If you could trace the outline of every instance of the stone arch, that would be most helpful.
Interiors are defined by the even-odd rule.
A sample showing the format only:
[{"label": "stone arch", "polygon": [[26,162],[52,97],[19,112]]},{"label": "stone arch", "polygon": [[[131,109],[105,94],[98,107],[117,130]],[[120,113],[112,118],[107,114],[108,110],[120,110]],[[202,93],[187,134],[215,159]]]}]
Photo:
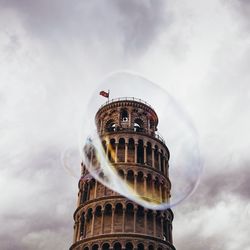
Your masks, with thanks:
[{"label": "stone arch", "polygon": [[122,108],[120,112],[121,123],[122,122],[128,122],[129,118],[128,111],[126,108]]},{"label": "stone arch", "polygon": [[123,179],[124,179],[124,171],[121,169],[119,169],[118,172],[119,177]]},{"label": "stone arch", "polygon": [[149,142],[147,142],[146,155],[146,161],[147,165],[152,166],[152,144]]},{"label": "stone arch", "polygon": [[147,234],[152,235],[153,235],[153,212],[152,210],[148,210],[147,215]]},{"label": "stone arch", "polygon": [[154,165],[156,169],[159,169],[159,161],[158,156],[159,158],[159,154],[158,149],[159,151],[158,145],[155,145],[154,156]]},{"label": "stone arch", "polygon": [[131,242],[127,242],[125,246],[125,249],[128,250],[133,250],[134,248],[133,249],[133,244]]},{"label": "stone arch", "polygon": [[161,202],[162,201],[160,191],[160,185],[161,185],[158,177],[156,175],[154,182],[154,197],[155,197],[157,201]]},{"label": "stone arch", "polygon": [[147,188],[146,187],[146,192],[145,196],[150,199],[154,198],[153,193],[153,178],[151,174],[149,173],[147,176],[146,180],[146,184]]},{"label": "stone arch", "polygon": [[134,172],[132,170],[128,170],[127,175],[127,182],[130,187],[133,187],[134,185],[134,180],[135,176],[134,178]]},{"label": "stone arch", "polygon": [[123,227],[122,223],[123,219],[123,204],[120,202],[119,202],[115,205],[114,218],[114,231],[117,232],[122,232],[122,227]]},{"label": "stone arch", "polygon": [[154,246],[153,245],[149,245],[148,248],[148,250],[154,250]]},{"label": "stone arch", "polygon": [[102,207],[101,205],[97,205],[97,206],[94,213],[95,218],[94,223],[94,231],[96,235],[102,234],[101,233],[101,223],[102,211]]},{"label": "stone arch", "polygon": [[84,233],[85,223],[85,213],[82,213],[80,220],[80,237],[85,237],[85,231]]},{"label": "stone arch", "polygon": [[91,248],[91,250],[98,250],[99,249],[99,245],[98,244],[94,244]]},{"label": "stone arch", "polygon": [[161,152],[160,155],[160,160],[161,158],[160,163],[160,169],[163,174],[165,174],[164,163],[164,157],[163,150],[159,151]]},{"label": "stone arch", "polygon": [[121,250],[122,248],[122,246],[120,242],[115,242],[113,246],[113,249],[116,250]]},{"label": "stone arch", "polygon": [[111,119],[107,121],[105,125],[105,131],[108,132],[112,132],[116,131],[116,125],[114,120],[112,119]]},{"label": "stone arch", "polygon": [[138,141],[137,152],[137,163],[144,164],[144,147],[143,140],[139,139]]},{"label": "stone arch", "polygon": [[144,130],[144,124],[142,119],[138,118],[137,117],[134,121],[134,131],[137,132],[143,132]]},{"label": "stone arch", "polygon": [[126,205],[125,216],[125,232],[133,232],[133,228],[134,214],[134,205],[130,202],[129,201]]},{"label": "stone arch", "polygon": [[144,245],[141,243],[140,242],[137,246],[137,250],[144,250]]},{"label": "stone arch", "polygon": [[143,196],[144,194],[144,173],[141,171],[140,170],[137,174],[137,188],[136,192],[140,195]]},{"label": "stone arch", "polygon": [[129,138],[128,143],[128,150],[127,161],[130,163],[134,163],[135,159],[134,160],[135,156],[134,158],[135,154],[135,142],[133,138]]},{"label": "stone arch", "polygon": [[104,243],[102,246],[102,250],[109,250],[110,248],[110,244],[108,243]]},{"label": "stone arch", "polygon": [[112,204],[108,203],[106,205],[105,203],[104,212],[104,219],[103,221],[104,225],[103,229],[104,227],[104,233],[110,233],[111,231],[111,225],[112,209]]},{"label": "stone arch", "polygon": [[96,181],[93,177],[89,182],[89,197],[90,201],[92,199],[94,199],[95,193],[95,185]]},{"label": "stone arch", "polygon": [[124,138],[120,138],[119,141],[118,145],[118,149],[117,156],[118,162],[125,162],[125,140]]},{"label": "stone arch", "polygon": [[110,140],[110,141],[108,145],[108,158],[110,162],[114,163],[115,161],[115,146],[116,148],[115,144],[116,142],[114,138],[113,138],[111,139]]},{"label": "stone arch", "polygon": [[136,232],[143,233],[145,232],[145,228],[144,221],[145,212],[144,207],[143,207],[139,205],[137,210],[136,221]]},{"label": "stone arch", "polygon": [[91,226],[93,218],[93,210],[92,208],[88,208],[87,210],[86,217],[86,227],[85,225],[86,229],[85,229],[86,231],[86,237],[90,236],[91,232]]}]

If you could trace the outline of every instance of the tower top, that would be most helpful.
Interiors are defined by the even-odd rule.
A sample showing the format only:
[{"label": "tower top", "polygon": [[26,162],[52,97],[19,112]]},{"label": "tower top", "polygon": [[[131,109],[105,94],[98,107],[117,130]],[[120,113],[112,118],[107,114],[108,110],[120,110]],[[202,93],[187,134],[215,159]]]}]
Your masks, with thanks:
[{"label": "tower top", "polygon": [[141,115],[144,113],[147,117],[149,121],[153,121],[154,123],[155,128],[157,127],[158,123],[158,117],[154,109],[145,101],[141,99],[132,97],[122,97],[118,98],[112,99],[104,103],[99,109],[96,114],[96,121],[100,116],[101,114],[111,109],[118,108],[134,108],[136,112],[137,110],[139,115]]}]

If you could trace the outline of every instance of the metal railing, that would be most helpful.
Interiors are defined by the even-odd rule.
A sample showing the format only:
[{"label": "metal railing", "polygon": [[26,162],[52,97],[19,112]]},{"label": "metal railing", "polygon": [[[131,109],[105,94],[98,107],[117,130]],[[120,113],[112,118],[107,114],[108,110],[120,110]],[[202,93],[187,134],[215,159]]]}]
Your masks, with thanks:
[{"label": "metal railing", "polygon": [[119,97],[121,98],[116,98],[109,100],[102,105],[101,106],[100,108],[102,108],[102,107],[107,105],[108,104],[118,101],[136,101],[144,104],[148,106],[152,109],[154,110],[152,106],[150,104],[143,100],[139,98],[131,97]]}]

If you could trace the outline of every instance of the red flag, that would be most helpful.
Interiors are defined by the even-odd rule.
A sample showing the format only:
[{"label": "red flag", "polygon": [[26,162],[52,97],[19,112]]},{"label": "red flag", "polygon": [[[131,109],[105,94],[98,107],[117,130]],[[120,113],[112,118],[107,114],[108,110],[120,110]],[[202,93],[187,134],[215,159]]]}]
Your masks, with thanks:
[{"label": "red flag", "polygon": [[102,92],[98,93],[104,97],[109,98],[109,92],[101,91]]}]

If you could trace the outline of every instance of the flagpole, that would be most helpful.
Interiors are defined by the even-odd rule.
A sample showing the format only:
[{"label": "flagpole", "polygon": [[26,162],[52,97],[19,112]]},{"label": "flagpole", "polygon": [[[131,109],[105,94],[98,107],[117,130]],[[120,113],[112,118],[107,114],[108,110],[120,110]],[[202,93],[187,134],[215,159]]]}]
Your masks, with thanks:
[{"label": "flagpole", "polygon": [[109,103],[109,98],[110,90],[108,90],[108,101]]}]

